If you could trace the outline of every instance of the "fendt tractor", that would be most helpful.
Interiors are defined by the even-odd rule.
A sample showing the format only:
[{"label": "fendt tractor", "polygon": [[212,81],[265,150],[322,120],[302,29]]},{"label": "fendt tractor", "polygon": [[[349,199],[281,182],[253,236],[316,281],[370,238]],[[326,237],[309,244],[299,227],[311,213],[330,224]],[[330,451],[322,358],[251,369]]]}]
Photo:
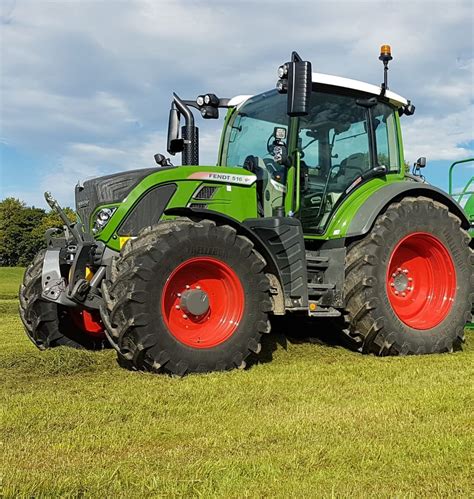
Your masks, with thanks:
[{"label": "fendt tractor", "polygon": [[[174,166],[163,154],[155,154],[157,166],[109,175],[79,183],[75,189],[77,223],[71,223],[50,193],[44,194],[49,205],[60,214],[65,227],[46,231],[46,247],[26,271],[20,293],[20,314],[29,337],[39,349],[61,346],[99,348],[109,343],[117,350],[120,364],[131,369],[178,374],[243,368],[250,353],[259,354],[262,336],[271,331],[270,317],[291,314],[312,318],[315,333],[325,317],[336,322],[350,345],[360,352],[384,356],[451,352],[462,347],[465,325],[471,318],[473,294],[473,256],[469,234],[470,223],[461,206],[447,193],[423,181],[422,176],[406,173],[399,117],[415,113],[412,102],[387,89],[387,73],[391,47],[383,45],[379,57],[385,68],[381,86],[313,72],[310,64],[293,51],[290,61],[278,67],[277,88],[257,95],[219,98],[211,92],[186,101],[174,93],[169,116],[167,150],[170,155],[181,154],[181,166]],[[192,109],[206,119],[219,118],[219,109],[227,109],[218,154],[218,166],[199,166],[199,136]],[[426,161],[420,157],[414,170],[420,172]]]}]

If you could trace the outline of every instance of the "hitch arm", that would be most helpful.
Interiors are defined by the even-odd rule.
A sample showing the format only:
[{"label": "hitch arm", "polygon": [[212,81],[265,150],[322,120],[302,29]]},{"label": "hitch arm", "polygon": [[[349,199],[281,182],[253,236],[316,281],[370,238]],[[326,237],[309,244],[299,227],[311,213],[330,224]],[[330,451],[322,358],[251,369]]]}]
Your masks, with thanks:
[{"label": "hitch arm", "polygon": [[57,201],[50,192],[45,192],[44,195],[46,201],[51,208],[52,209],[56,210],[64,224],[73,236],[77,243],[81,243],[84,240],[81,233],[77,228],[75,223],[71,222],[65,213],[62,209]]}]

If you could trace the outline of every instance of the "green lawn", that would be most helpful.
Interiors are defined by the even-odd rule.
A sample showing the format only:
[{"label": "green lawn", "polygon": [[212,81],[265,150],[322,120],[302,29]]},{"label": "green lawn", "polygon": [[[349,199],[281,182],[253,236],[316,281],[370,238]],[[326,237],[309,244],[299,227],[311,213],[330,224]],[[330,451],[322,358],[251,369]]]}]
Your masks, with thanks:
[{"label": "green lawn", "polygon": [[25,337],[18,316],[15,294],[22,272],[17,269],[0,269],[0,301],[2,348],[0,355],[1,403],[1,449],[0,496],[172,497],[181,496],[225,497],[300,496],[412,497],[473,496],[473,448],[472,415],[473,333],[469,333],[464,353],[404,358],[379,358],[363,356],[335,347],[312,343],[286,342],[280,333],[269,338],[278,342],[272,361],[255,365],[247,370],[179,378],[127,372],[116,365],[114,351],[90,352],[65,349],[39,353]]}]

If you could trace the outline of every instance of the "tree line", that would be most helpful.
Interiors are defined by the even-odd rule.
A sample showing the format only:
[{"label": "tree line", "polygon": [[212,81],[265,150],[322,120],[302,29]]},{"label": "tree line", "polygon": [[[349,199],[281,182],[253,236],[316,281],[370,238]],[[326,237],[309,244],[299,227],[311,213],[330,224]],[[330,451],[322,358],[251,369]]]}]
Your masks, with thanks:
[{"label": "tree line", "polygon": [[[0,266],[26,266],[32,261],[37,252],[46,246],[44,235],[47,229],[53,227],[62,227],[63,223],[57,213],[53,210],[47,211],[41,208],[27,206],[25,202],[15,198],[10,197],[0,201]],[[76,221],[76,213],[70,208],[65,208],[66,213],[72,221]]]}]

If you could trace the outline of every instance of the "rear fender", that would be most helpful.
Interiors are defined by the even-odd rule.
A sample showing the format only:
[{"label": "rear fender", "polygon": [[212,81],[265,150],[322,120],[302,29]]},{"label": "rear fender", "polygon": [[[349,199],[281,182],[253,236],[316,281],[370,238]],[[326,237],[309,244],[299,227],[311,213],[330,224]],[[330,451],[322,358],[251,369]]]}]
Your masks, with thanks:
[{"label": "rear fender", "polygon": [[462,207],[453,199],[440,189],[428,184],[409,182],[397,182],[386,185],[374,192],[359,208],[350,222],[346,237],[355,237],[367,234],[371,230],[376,219],[389,205],[405,197],[412,197],[423,196],[432,199],[446,205],[451,212],[460,218],[462,227],[467,231],[470,227],[470,223]]}]

